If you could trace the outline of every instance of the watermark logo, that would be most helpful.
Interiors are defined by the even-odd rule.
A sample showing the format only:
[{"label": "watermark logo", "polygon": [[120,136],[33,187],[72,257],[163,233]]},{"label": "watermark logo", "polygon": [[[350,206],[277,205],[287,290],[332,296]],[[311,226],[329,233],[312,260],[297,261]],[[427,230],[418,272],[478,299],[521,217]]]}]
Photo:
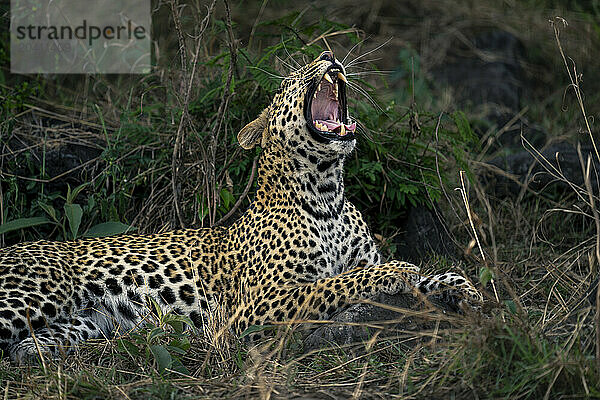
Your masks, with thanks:
[{"label": "watermark logo", "polygon": [[151,68],[150,0],[95,0],[91,1],[79,0],[11,0],[11,29],[10,33],[11,49],[11,72],[16,73],[88,74],[95,73],[149,73]]}]

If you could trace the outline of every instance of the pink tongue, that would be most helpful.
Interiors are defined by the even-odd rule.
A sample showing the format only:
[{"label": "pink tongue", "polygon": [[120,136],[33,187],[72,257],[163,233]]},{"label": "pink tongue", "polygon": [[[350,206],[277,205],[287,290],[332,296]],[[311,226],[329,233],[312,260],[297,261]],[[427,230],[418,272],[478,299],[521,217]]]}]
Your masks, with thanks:
[{"label": "pink tongue", "polygon": [[[322,124],[326,125],[329,131],[333,131],[340,127],[341,123],[336,121],[330,120],[317,120],[314,122],[318,122]],[[356,128],[356,123],[353,122],[352,124],[348,125],[344,124],[345,126],[346,131],[354,132]]]}]

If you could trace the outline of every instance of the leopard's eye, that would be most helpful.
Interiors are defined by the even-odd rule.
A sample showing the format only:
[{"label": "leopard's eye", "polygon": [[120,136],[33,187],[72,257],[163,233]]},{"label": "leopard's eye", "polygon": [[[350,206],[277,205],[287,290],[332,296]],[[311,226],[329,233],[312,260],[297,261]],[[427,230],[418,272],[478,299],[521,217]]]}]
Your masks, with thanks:
[{"label": "leopard's eye", "polygon": [[324,60],[332,62],[334,62],[335,59],[333,53],[330,51],[325,51],[321,53],[319,57],[319,60]]}]

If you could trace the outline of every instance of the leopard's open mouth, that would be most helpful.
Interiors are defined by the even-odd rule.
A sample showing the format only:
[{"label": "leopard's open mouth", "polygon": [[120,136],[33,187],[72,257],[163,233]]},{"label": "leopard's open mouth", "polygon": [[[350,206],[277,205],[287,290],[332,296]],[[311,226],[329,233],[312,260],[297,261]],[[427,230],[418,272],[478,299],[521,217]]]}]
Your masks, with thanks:
[{"label": "leopard's open mouth", "polygon": [[333,64],[320,79],[315,79],[307,91],[305,102],[305,116],[309,130],[319,138],[331,140],[350,140],[354,139],[354,133],[356,129],[356,123],[350,123],[347,114],[346,79],[341,68],[337,65]]}]

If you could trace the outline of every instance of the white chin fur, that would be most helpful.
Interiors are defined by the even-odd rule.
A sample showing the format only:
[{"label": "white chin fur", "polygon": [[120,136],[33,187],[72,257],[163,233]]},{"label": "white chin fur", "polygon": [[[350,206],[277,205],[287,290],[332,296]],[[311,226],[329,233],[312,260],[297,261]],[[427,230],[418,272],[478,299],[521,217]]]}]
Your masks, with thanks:
[{"label": "white chin fur", "polygon": [[353,140],[342,141],[338,141],[330,142],[329,147],[335,152],[341,154],[347,155],[351,153],[354,149],[356,145],[356,139],[351,139]]}]

